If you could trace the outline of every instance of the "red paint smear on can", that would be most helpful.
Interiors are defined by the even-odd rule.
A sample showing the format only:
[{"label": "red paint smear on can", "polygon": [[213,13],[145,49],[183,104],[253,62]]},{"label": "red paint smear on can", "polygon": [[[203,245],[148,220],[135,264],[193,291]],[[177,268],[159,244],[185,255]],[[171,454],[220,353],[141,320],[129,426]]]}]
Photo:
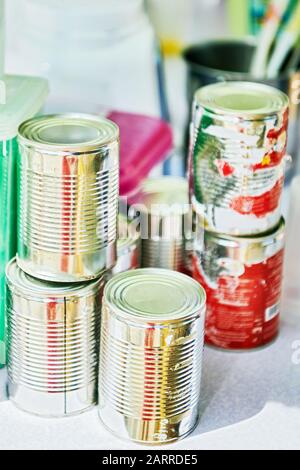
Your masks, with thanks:
[{"label": "red paint smear on can", "polygon": [[194,278],[206,289],[207,299],[206,328],[205,339],[207,344],[228,349],[252,349],[267,344],[277,336],[279,329],[279,307],[281,292],[283,260],[284,249],[264,262],[250,266],[245,266],[245,273],[238,277],[226,275],[221,275],[217,281],[217,289],[208,286],[198,267],[198,259],[194,256]]},{"label": "red paint smear on can", "polygon": [[281,164],[282,161],[286,154],[287,149],[287,145],[286,143],[282,151],[277,151],[273,150],[273,151],[266,154],[265,155],[262,162],[259,163],[251,166],[251,168],[254,172],[258,170],[262,170],[268,168],[272,168],[277,166]]},{"label": "red paint smear on can", "polygon": [[254,215],[259,218],[265,216],[270,213],[274,212],[278,207],[282,192],[284,179],[280,178],[273,188],[259,196],[239,196],[236,198],[234,198],[230,205],[231,209],[243,215]]},{"label": "red paint smear on can", "polygon": [[287,132],[289,115],[288,110],[284,112],[283,119],[283,124],[281,128],[277,129],[273,129],[269,130],[268,135],[267,133],[267,138],[272,139],[276,139],[276,140],[285,132]]},{"label": "red paint smear on can", "polygon": [[234,169],[229,163],[224,161],[224,160],[217,159],[215,163],[218,169],[220,175],[224,177],[228,177],[232,175],[233,174],[235,170]]},{"label": "red paint smear on can", "polygon": [[280,151],[273,150],[273,151],[266,153],[261,163],[252,166],[253,171],[259,170],[261,169],[273,167],[279,165],[282,161],[286,154],[287,146],[287,135],[289,114],[287,109],[283,116],[283,123],[281,128],[277,129],[273,129],[269,130],[267,134],[267,138],[272,141],[275,147],[278,142],[279,138],[285,133],[285,143],[284,148]]},{"label": "red paint smear on can", "polygon": [[286,145],[283,150],[279,152],[275,151],[273,151],[265,155],[263,159],[263,162],[261,162],[252,166],[251,168],[254,172],[258,170],[261,170],[278,166],[282,161],[286,154]]}]

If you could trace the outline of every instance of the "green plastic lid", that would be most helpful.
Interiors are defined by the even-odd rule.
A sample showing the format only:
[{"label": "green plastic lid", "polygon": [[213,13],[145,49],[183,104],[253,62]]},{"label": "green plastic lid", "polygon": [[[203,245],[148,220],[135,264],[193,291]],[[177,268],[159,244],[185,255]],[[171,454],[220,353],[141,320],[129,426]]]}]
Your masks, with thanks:
[{"label": "green plastic lid", "polygon": [[262,84],[247,82],[223,82],[206,86],[198,90],[195,95],[196,103],[214,114],[236,115],[238,117],[243,117],[249,119],[263,118],[285,112],[290,102],[286,94],[275,88]]},{"label": "green plastic lid", "polygon": [[48,84],[47,80],[41,78],[9,75],[5,75],[0,82],[0,140],[6,140],[13,139],[17,135],[19,125],[25,120],[30,118],[40,111],[48,94]]},{"label": "green plastic lid", "polygon": [[112,313],[130,321],[135,321],[145,323],[146,325],[150,322],[154,324],[171,323],[190,319],[201,315],[205,307],[206,299],[206,295],[204,290],[199,283],[187,276],[178,272],[161,269],[139,269],[134,271],[130,271],[117,275],[110,280],[105,289],[104,296],[105,301]]}]

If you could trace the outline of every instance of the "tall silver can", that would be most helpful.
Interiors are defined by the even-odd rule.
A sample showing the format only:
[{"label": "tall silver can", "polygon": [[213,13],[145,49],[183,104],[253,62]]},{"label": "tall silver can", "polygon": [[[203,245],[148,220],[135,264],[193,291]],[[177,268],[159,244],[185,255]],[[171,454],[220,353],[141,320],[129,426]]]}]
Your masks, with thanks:
[{"label": "tall silver can", "polygon": [[207,230],[239,236],[263,233],[277,226],[281,216],[281,200],[286,162],[288,115],[289,98],[280,91],[267,85],[243,82],[225,82],[202,87],[195,95],[191,128],[191,136],[189,164],[190,170],[190,194],[195,210],[202,219],[202,224]]},{"label": "tall silver can", "polygon": [[17,260],[20,267],[29,274],[42,279],[57,282],[78,282],[97,278],[105,270],[113,267],[116,260],[117,220],[119,184],[119,129],[113,122],[90,115],[67,115],[42,116],[25,122],[19,128],[19,138],[20,153],[18,255]]},{"label": "tall silver can", "polygon": [[166,270],[149,268],[132,271],[115,276],[106,286],[103,301],[103,312],[101,326],[101,340],[99,386],[99,414],[103,424],[112,432],[118,436],[144,444],[163,444],[183,438],[193,431],[198,422],[206,298],[204,290],[197,282],[184,274]]},{"label": "tall silver can", "polygon": [[130,217],[134,218],[139,222],[142,242],[141,264],[143,268],[156,268],[169,269],[189,274],[191,274],[191,266],[190,262],[192,253],[191,249],[192,241],[192,218],[188,196],[188,183],[186,179],[166,176],[159,178],[150,178],[144,182],[134,204],[130,208]]},{"label": "tall silver can", "polygon": [[97,383],[101,306],[104,283],[103,279],[82,284],[62,285],[37,280],[24,273],[13,260],[7,267],[7,307],[8,329],[7,335],[8,353],[8,373],[10,398],[17,407],[32,414],[50,417],[63,417],[83,412],[97,403]]}]

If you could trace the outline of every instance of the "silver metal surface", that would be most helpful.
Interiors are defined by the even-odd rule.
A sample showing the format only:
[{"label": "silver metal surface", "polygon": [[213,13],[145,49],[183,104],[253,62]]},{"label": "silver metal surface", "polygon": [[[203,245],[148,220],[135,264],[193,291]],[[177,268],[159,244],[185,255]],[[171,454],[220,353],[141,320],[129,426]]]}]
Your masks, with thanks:
[{"label": "silver metal surface", "polygon": [[117,262],[115,266],[112,270],[112,275],[115,275],[127,271],[140,268],[141,258],[141,239],[139,231],[137,231],[135,223],[129,220],[123,215],[119,213],[118,224],[118,230],[117,253]]},{"label": "silver metal surface", "polygon": [[13,260],[7,267],[7,302],[8,332],[7,337],[9,390],[10,398],[16,406],[27,412],[42,416],[53,417],[62,417],[83,412],[97,403],[97,383],[101,306],[104,279],[82,284],[65,285],[36,280],[22,271]]},{"label": "silver metal surface", "polygon": [[93,115],[70,115],[43,116],[27,121],[19,127],[19,144],[21,153],[20,164],[18,256],[17,260],[20,267],[27,273],[39,278],[56,282],[76,282],[97,278],[105,270],[113,267],[116,260],[117,219],[119,183],[119,131],[117,126],[111,122]]},{"label": "silver metal surface", "polygon": [[104,425],[119,437],[145,444],[162,444],[180,439],[191,433],[198,421],[203,344],[206,293],[198,283],[183,274],[161,269],[140,269],[115,276],[106,286],[103,300],[99,384],[99,415]]},{"label": "silver metal surface", "polygon": [[288,97],[280,91],[266,85],[240,82],[230,82],[210,85],[200,89],[195,95],[190,140],[190,195],[195,209],[202,219],[203,226],[208,230],[231,235],[246,236],[265,232],[278,226],[281,215],[281,200],[287,156],[286,155],[288,116]]},{"label": "silver metal surface", "polygon": [[207,295],[206,333],[206,343],[226,349],[250,349],[262,346],[271,342],[277,336],[279,329],[279,321],[285,235],[285,224],[283,218],[278,227],[274,230],[258,236],[248,237],[236,237],[213,233],[202,229],[200,224],[197,229],[194,260],[194,277],[205,288]]},{"label": "silver metal surface", "polygon": [[185,178],[164,177],[160,178],[151,178],[145,181],[142,187],[137,202],[131,206],[129,213],[130,217],[139,219],[142,242],[142,250],[141,263],[143,268],[158,268],[169,269],[186,273],[190,273],[189,257],[190,253],[191,221],[191,214],[188,197],[188,184]]}]

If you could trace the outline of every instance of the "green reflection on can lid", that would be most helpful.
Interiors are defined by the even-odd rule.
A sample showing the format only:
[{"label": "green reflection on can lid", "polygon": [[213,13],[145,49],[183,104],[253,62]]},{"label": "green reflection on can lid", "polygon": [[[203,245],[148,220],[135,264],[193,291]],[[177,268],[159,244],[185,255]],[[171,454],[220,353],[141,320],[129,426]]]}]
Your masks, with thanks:
[{"label": "green reflection on can lid", "polygon": [[79,283],[58,283],[40,280],[27,274],[18,267],[16,259],[11,260],[6,267],[6,279],[10,290],[20,293],[20,294],[30,298],[41,299],[62,299],[66,297],[77,297],[77,298],[86,296],[96,292],[103,283],[103,278],[99,279],[101,280]]},{"label": "green reflection on can lid", "polygon": [[206,298],[205,292],[198,282],[187,276],[178,272],[161,269],[153,269],[141,269],[120,274],[111,279],[105,288],[104,299],[111,312],[116,314],[129,320],[156,324],[177,322],[177,321],[189,319],[202,314],[205,306]]},{"label": "green reflection on can lid", "polygon": [[39,116],[26,121],[19,126],[19,133],[18,137],[20,142],[49,152],[59,150],[74,152],[75,151],[81,152],[94,151],[119,140],[119,127],[111,121],[100,117],[86,114],[62,114],[60,115],[51,115]]},{"label": "green reflection on can lid", "polygon": [[267,85],[257,83],[245,82],[224,82],[206,86],[198,90],[195,95],[195,102],[207,110],[217,114],[222,114],[235,115],[238,117],[245,117],[248,119],[253,119],[262,118],[282,113],[286,110],[289,104],[289,100],[286,94],[277,89]]}]

